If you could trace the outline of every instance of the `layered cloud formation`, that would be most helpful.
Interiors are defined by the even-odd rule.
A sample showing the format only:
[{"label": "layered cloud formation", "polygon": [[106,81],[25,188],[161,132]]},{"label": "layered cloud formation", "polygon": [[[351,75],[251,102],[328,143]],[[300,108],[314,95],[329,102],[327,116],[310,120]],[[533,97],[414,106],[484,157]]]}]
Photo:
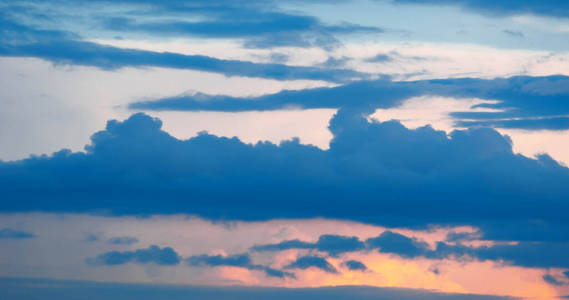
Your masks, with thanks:
[{"label": "layered cloud formation", "polygon": [[379,108],[389,108],[398,106],[405,100],[412,97],[428,95],[462,98],[477,98],[499,101],[493,104],[482,104],[478,106],[498,110],[494,112],[455,112],[451,115],[456,118],[457,125],[463,127],[475,127],[480,126],[506,128],[569,130],[569,107],[568,103],[569,91],[569,79],[564,76],[551,76],[549,77],[517,77],[486,80],[480,79],[448,79],[407,82],[395,82],[386,80],[357,82],[337,87],[297,91],[285,91],[275,94],[252,98],[242,98],[202,95],[175,97],[132,103],[129,108],[151,110],[216,111],[259,111],[283,109],[288,107],[313,108],[356,108],[367,111]]},{"label": "layered cloud formation", "polygon": [[449,299],[468,300],[486,300],[509,299],[504,297],[463,294],[439,293],[426,290],[420,290],[388,288],[354,287],[329,287],[310,289],[265,288],[243,287],[191,287],[151,285],[121,284],[44,280],[23,280],[3,280],[0,284],[0,291],[10,299],[21,300],[29,299],[30,295],[54,299],[69,300],[87,296],[99,299],[115,299],[115,295],[120,294],[123,299],[154,299],[164,297],[171,299],[187,299],[189,294],[204,300],[212,299],[219,300],[230,299],[234,300],[257,299],[307,299],[324,298],[334,300],[346,300],[356,298],[367,300],[399,299],[404,300],[410,299],[443,300]]}]

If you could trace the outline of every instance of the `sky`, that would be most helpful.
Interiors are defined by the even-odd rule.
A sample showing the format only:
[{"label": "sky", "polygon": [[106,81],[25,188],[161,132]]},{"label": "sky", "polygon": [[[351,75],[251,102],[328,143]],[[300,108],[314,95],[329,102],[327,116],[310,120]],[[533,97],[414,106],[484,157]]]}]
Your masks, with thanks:
[{"label": "sky", "polygon": [[569,297],[569,24],[569,2],[562,0],[520,1],[455,0],[310,0],[306,1],[96,0],[0,0],[0,299],[28,300],[33,299],[252,299],[561,299]]}]

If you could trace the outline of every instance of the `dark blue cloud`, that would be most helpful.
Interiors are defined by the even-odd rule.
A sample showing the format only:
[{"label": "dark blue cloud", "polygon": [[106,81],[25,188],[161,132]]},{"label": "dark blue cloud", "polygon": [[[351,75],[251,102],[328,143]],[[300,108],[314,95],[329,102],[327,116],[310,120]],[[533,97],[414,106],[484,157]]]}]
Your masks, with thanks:
[{"label": "dark blue cloud", "polygon": [[425,255],[428,249],[428,244],[422,241],[389,231],[385,231],[380,236],[366,240],[366,242],[370,248],[378,248],[381,253],[394,253],[403,257],[412,258]]},{"label": "dark blue cloud", "polygon": [[553,276],[549,274],[547,274],[542,277],[544,281],[545,281],[550,284],[557,286],[561,286],[566,285],[568,284],[560,281],[559,281]]},{"label": "dark blue cloud", "polygon": [[528,1],[506,0],[499,1],[485,0],[390,0],[394,3],[399,4],[418,4],[441,5],[454,5],[477,12],[495,16],[505,16],[527,14],[541,15],[543,16],[565,18],[569,17],[569,2],[562,0],[550,0]]},{"label": "dark blue cloud", "polygon": [[251,250],[256,251],[280,251],[290,249],[312,249],[325,252],[332,256],[336,256],[342,253],[355,251],[364,249],[365,245],[356,237],[348,237],[336,235],[321,235],[316,243],[303,242],[298,240],[290,240],[281,242],[277,244],[259,245],[252,247]]},{"label": "dark blue cloud", "polygon": [[569,117],[552,117],[550,118],[539,118],[517,119],[494,120],[478,121],[460,121],[456,122],[457,125],[463,127],[476,127],[474,126],[483,127],[510,128],[524,129],[529,130],[540,130],[544,129],[551,130],[565,130],[569,129]]},{"label": "dark blue cloud", "polygon": [[297,91],[285,91],[275,94],[251,98],[238,98],[223,96],[210,96],[202,94],[167,98],[133,103],[129,107],[134,109],[155,110],[220,111],[258,111],[282,109],[293,106],[303,108],[357,108],[370,111],[379,108],[388,108],[398,106],[405,100],[413,96],[432,95],[460,98],[468,98],[472,97],[500,101],[494,104],[483,104],[476,106],[504,110],[500,112],[455,112],[450,115],[456,118],[457,125],[469,127],[489,126],[500,128],[545,129],[557,130],[569,129],[569,78],[564,76],[551,76],[549,77],[519,77],[492,79],[447,79],[406,82],[393,82],[388,80],[362,81],[332,88],[321,88]]},{"label": "dark blue cloud", "polygon": [[287,277],[292,278],[296,278],[293,273],[287,272],[280,270],[257,264],[253,264],[249,255],[247,254],[241,254],[226,256],[216,255],[212,255],[205,255],[192,256],[186,260],[189,266],[193,266],[206,267],[229,266],[245,268],[251,270],[259,270],[265,272],[266,276],[273,277],[283,278]]},{"label": "dark blue cloud", "polygon": [[39,279],[13,279],[1,278],[0,283],[0,292],[6,299],[17,300],[47,299],[70,300],[84,299],[115,300],[119,294],[122,300],[141,300],[154,299],[187,300],[190,294],[192,299],[211,300],[244,300],[257,299],[288,300],[292,299],[301,300],[327,299],[332,300],[350,300],[354,299],[369,300],[414,300],[418,299],[427,300],[486,300],[511,299],[495,296],[443,293],[426,290],[395,288],[382,288],[359,286],[343,287],[301,288],[279,288],[241,287],[173,286],[153,284],[130,284],[51,280]]},{"label": "dark blue cloud", "polygon": [[303,270],[311,268],[317,268],[329,273],[338,273],[338,271],[324,258],[316,256],[300,256],[296,260],[285,267],[291,269],[301,269]]},{"label": "dark blue cloud", "polygon": [[21,57],[36,57],[59,64],[67,64],[87,66],[92,66],[107,70],[112,70],[125,67],[159,67],[179,69],[189,69],[207,72],[220,73],[229,76],[236,76],[257,77],[284,80],[304,79],[321,80],[335,82],[344,82],[354,79],[367,77],[369,75],[350,70],[313,67],[290,66],[268,63],[266,64],[235,60],[226,60],[200,55],[187,55],[172,53],[118,48],[80,40],[76,35],[63,31],[37,29],[15,23],[0,14],[0,56]]},{"label": "dark blue cloud", "polygon": [[[516,244],[498,244],[490,246],[471,247],[463,245],[461,241],[470,240],[477,240],[474,236],[457,234],[447,238],[447,242],[437,242],[433,250],[425,241],[387,230],[376,237],[370,238],[363,242],[354,237],[335,236],[339,240],[355,239],[354,243],[362,246],[341,249],[342,253],[375,250],[381,253],[393,254],[408,259],[420,257],[431,259],[460,259],[464,258],[471,259],[498,261],[503,261],[507,264],[526,267],[549,268],[569,268],[569,258],[566,254],[569,250],[569,243],[565,241],[557,242],[531,242],[523,241]],[[252,250],[263,251],[280,251],[290,249],[316,249],[316,243],[310,243],[294,240],[275,244],[253,247]]]},{"label": "dark blue cloud", "polygon": [[366,271],[367,269],[366,265],[359,261],[353,260],[349,260],[345,262],[345,265],[351,270],[353,270]]},{"label": "dark blue cloud", "polygon": [[124,122],[109,121],[105,130],[95,133],[85,152],[60,151],[48,156],[36,156],[18,161],[0,163],[1,212],[32,211],[102,213],[120,215],[136,215],[186,213],[217,220],[266,220],[278,218],[305,218],[322,217],[356,221],[388,226],[422,227],[430,224],[479,226],[484,238],[503,240],[568,240],[569,226],[565,213],[569,208],[569,169],[560,165],[546,155],[532,159],[513,153],[510,140],[491,129],[484,128],[456,131],[449,134],[426,127],[410,130],[396,122],[370,122],[358,112],[342,109],[331,121],[330,128],[334,136],[328,151],[301,144],[296,139],[276,145],[267,142],[254,145],[244,144],[236,138],[222,138],[204,133],[185,141],[179,140],[162,131],[160,121],[143,114],[135,114]]},{"label": "dark blue cloud", "polygon": [[[472,256],[482,260],[503,260],[514,265],[529,267],[535,267],[550,268],[554,267],[565,268],[569,268],[569,256],[566,255],[569,253],[569,243],[565,242],[554,243],[552,242],[521,242],[516,245],[505,245],[501,244],[492,246],[487,246],[474,249]],[[452,249],[452,251],[458,252],[459,250]]]},{"label": "dark blue cloud", "polygon": [[126,251],[122,252],[118,251],[113,251],[104,253],[94,258],[87,258],[86,263],[93,265],[108,265],[110,266],[121,265],[133,262],[134,263],[143,264],[154,263],[158,265],[178,265],[180,262],[180,257],[172,248],[168,247],[161,248],[155,245],[151,245],[149,248],[134,250],[136,251]]},{"label": "dark blue cloud", "polygon": [[123,236],[119,237],[114,237],[109,239],[108,242],[108,243],[116,245],[130,245],[135,244],[139,242],[138,238],[134,237],[126,236]]},{"label": "dark blue cloud", "polygon": [[508,244],[498,244],[490,246],[471,247],[463,245],[459,243],[453,245],[443,242],[436,242],[435,249],[431,249],[426,242],[417,239],[388,231],[376,238],[368,239],[366,242],[370,248],[378,248],[378,252],[395,254],[405,258],[425,257],[431,259],[444,259],[455,258],[459,259],[463,257],[477,259],[481,261],[491,260],[492,261],[504,261],[504,263],[524,267],[547,268],[557,267],[558,268],[569,268],[569,258],[566,254],[569,250],[569,243],[565,242],[520,242],[514,245]]},{"label": "dark blue cloud", "polygon": [[25,239],[34,238],[35,236],[33,233],[17,230],[10,228],[1,228],[0,231],[0,239]]}]

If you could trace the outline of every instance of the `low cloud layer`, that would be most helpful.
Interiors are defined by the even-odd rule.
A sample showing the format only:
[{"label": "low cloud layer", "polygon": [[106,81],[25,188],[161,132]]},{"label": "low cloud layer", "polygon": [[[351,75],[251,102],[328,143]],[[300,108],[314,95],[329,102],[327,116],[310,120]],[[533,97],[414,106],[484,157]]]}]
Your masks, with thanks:
[{"label": "low cloud layer", "polygon": [[504,297],[464,294],[440,293],[424,290],[391,288],[357,287],[340,287],[306,288],[302,289],[292,288],[229,287],[203,287],[132,284],[120,284],[89,282],[22,279],[1,279],[0,284],[0,293],[9,299],[18,300],[25,300],[39,298],[70,300],[82,299],[86,297],[104,300],[116,299],[116,295],[120,294],[122,299],[126,300],[165,299],[177,300],[188,299],[188,294],[197,299],[210,300],[229,300],[264,299],[278,300],[293,299],[304,300],[315,299],[348,300],[356,298],[364,300],[413,300],[417,299],[432,300],[486,300],[511,299]]}]

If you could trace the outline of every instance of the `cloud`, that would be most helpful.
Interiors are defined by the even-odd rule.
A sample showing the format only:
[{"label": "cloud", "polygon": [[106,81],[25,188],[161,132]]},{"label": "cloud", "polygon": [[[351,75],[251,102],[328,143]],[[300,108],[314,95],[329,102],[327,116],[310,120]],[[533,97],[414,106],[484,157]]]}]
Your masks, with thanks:
[{"label": "cloud", "polygon": [[417,4],[440,5],[452,5],[461,7],[476,12],[478,12],[493,16],[506,16],[530,14],[551,17],[565,18],[569,17],[569,5],[566,1],[552,0],[530,1],[504,0],[506,1],[476,0],[396,0],[392,0],[393,3],[400,4]]},{"label": "cloud", "polygon": [[[14,18],[26,20],[33,20],[43,25],[61,26],[55,19],[61,18],[56,8],[66,4],[66,11],[78,13],[86,6],[96,4],[93,8],[97,13],[93,15],[82,14],[81,22],[90,24],[108,35],[115,34],[138,37],[142,34],[148,39],[159,37],[173,37],[177,38],[196,37],[210,39],[241,39],[245,47],[264,48],[284,46],[334,48],[342,45],[336,36],[366,33],[382,33],[383,29],[371,26],[365,26],[349,23],[326,24],[315,17],[279,8],[274,1],[232,1],[218,0],[213,2],[179,1],[108,1],[104,0],[92,1],[76,1],[72,3],[64,0],[45,1],[43,6],[34,5],[34,1],[18,1],[12,5],[4,5],[3,9]],[[72,17],[68,19],[72,22],[77,22]],[[22,15],[22,9],[27,13]]]},{"label": "cloud", "polygon": [[311,268],[317,268],[329,273],[338,273],[338,271],[324,258],[316,256],[300,256],[296,260],[285,267],[291,269],[300,269],[305,270]]},{"label": "cloud", "polygon": [[[569,260],[566,254],[569,250],[569,243],[565,241],[557,242],[519,242],[515,244],[499,244],[475,247],[462,244],[463,240],[479,240],[476,235],[450,235],[452,239],[446,238],[448,242],[437,242],[433,250],[425,241],[387,230],[376,237],[369,238],[364,243],[355,237],[349,237],[335,236],[337,240],[343,240],[354,239],[353,243],[362,246],[342,248],[342,252],[334,253],[337,257],[338,253],[349,253],[376,250],[381,253],[393,254],[408,259],[423,257],[429,259],[460,259],[464,258],[481,260],[502,261],[508,264],[525,267],[550,268],[569,268]],[[317,243],[310,243],[297,240],[253,247],[252,251],[281,251],[291,249],[316,249],[327,252],[316,247]],[[327,235],[321,235],[320,240]],[[355,262],[351,264],[358,266]]]},{"label": "cloud", "polygon": [[543,280],[550,284],[557,286],[561,286],[566,285],[566,283],[558,281],[555,277],[549,274],[547,274],[543,276]]},{"label": "cloud", "polygon": [[1,228],[0,231],[0,239],[27,239],[36,237],[33,233],[25,232],[26,231],[21,231],[10,228]]},{"label": "cloud", "polygon": [[366,265],[359,261],[353,260],[349,260],[345,262],[345,265],[351,270],[353,270],[366,271],[367,269]]},{"label": "cloud", "polygon": [[149,248],[134,250],[136,251],[126,251],[122,252],[118,251],[113,251],[104,253],[94,258],[89,258],[85,261],[91,265],[105,265],[112,266],[121,265],[129,263],[145,264],[152,263],[168,266],[177,265],[180,263],[180,257],[172,248],[168,247],[161,248],[155,245],[151,245]]},{"label": "cloud", "polygon": [[565,130],[569,129],[569,117],[553,117],[549,118],[539,118],[517,119],[489,120],[491,121],[460,121],[456,122],[456,126],[467,127],[489,127],[506,128],[515,129],[538,130]]},{"label": "cloud", "polygon": [[201,94],[165,98],[131,103],[129,108],[141,110],[215,111],[259,111],[283,109],[294,107],[309,109],[324,108],[356,108],[369,111],[379,108],[389,108],[398,106],[408,98],[426,95],[431,95],[458,98],[477,98],[499,101],[495,103],[482,104],[474,107],[482,107],[498,110],[494,112],[454,112],[450,115],[455,118],[457,125],[466,127],[485,126],[507,128],[565,130],[569,128],[568,118],[569,114],[569,77],[562,76],[534,77],[518,77],[490,79],[472,79],[468,78],[454,79],[427,80],[408,82],[395,82],[387,80],[365,81],[354,82],[343,86],[296,91],[284,91],[274,94],[251,98],[240,98],[225,96],[212,96]]},{"label": "cloud", "polygon": [[198,11],[185,11],[188,17],[205,15],[209,17],[206,21],[179,21],[174,20],[166,21],[144,21],[144,15],[133,17],[125,17],[121,16],[108,18],[104,21],[104,27],[108,30],[124,33],[137,32],[159,36],[165,36],[184,37],[191,36],[203,38],[243,38],[245,47],[266,48],[287,46],[304,47],[321,47],[327,49],[331,49],[340,45],[339,41],[334,35],[341,34],[372,33],[376,34],[384,32],[381,28],[346,23],[334,25],[324,25],[314,16],[300,15],[274,11],[247,8],[240,6],[227,7],[211,6],[204,6]]},{"label": "cloud", "polygon": [[360,241],[357,237],[348,237],[336,235],[321,235],[317,242],[313,243],[304,242],[297,240],[284,241],[280,243],[276,244],[258,245],[251,248],[254,251],[280,251],[290,249],[312,249],[325,252],[332,256],[336,256],[342,253],[355,251],[364,249],[364,243]]},{"label": "cloud", "polygon": [[69,300],[86,298],[104,300],[116,299],[116,295],[120,294],[123,300],[167,299],[174,300],[188,299],[188,294],[197,299],[210,300],[230,300],[267,299],[278,300],[293,299],[302,300],[319,299],[342,300],[360,299],[365,300],[381,300],[385,299],[398,300],[413,300],[417,299],[432,300],[484,300],[511,299],[506,297],[465,294],[444,293],[418,289],[388,288],[381,288],[361,286],[343,287],[297,288],[230,287],[184,286],[173,286],[153,284],[133,284],[51,280],[39,279],[12,279],[2,278],[0,282],[0,293],[8,299],[19,300],[27,300],[31,298]]},{"label": "cloud", "polygon": [[134,237],[124,236],[120,237],[114,237],[109,239],[108,242],[108,243],[116,245],[130,245],[135,244],[139,242],[138,238]]},{"label": "cloud", "polygon": [[384,231],[380,236],[366,240],[367,245],[371,248],[379,248],[379,251],[385,253],[395,253],[403,257],[412,258],[425,255],[428,249],[428,244],[424,242],[418,240],[414,238],[410,238],[406,236],[396,233],[389,231]]},{"label": "cloud", "polygon": [[345,82],[359,78],[366,78],[370,75],[350,70],[313,67],[293,66],[269,63],[256,63],[245,61],[219,59],[202,55],[188,55],[166,52],[157,52],[133,49],[124,49],[81,40],[74,34],[64,31],[37,29],[12,22],[0,13],[0,56],[21,57],[34,57],[50,61],[59,64],[66,64],[96,67],[107,70],[113,70],[125,67],[158,67],[180,69],[190,69],[199,71],[219,73],[229,76],[236,76],[257,77],[284,80],[306,79],[336,82]]},{"label": "cloud", "polygon": [[331,119],[330,128],[334,136],[328,151],[299,143],[297,139],[276,145],[266,142],[253,145],[243,143],[236,138],[223,138],[204,133],[184,141],[175,138],[161,130],[161,121],[140,113],[122,122],[109,121],[105,130],[95,133],[85,152],[73,153],[65,149],[48,156],[34,156],[20,161],[0,162],[0,187],[4,199],[19,198],[0,206],[2,212],[44,211],[49,212],[81,212],[132,215],[187,213],[215,220],[265,220],[281,218],[306,218],[321,217],[356,221],[387,226],[422,227],[432,224],[478,226],[486,239],[511,240],[567,240],[569,229],[565,212],[569,207],[569,170],[545,155],[532,159],[513,153],[510,139],[489,128],[462,130],[447,133],[426,127],[411,130],[394,121],[384,122],[369,121],[359,112],[342,109]]},{"label": "cloud", "polygon": [[284,278],[287,277],[292,278],[296,278],[293,273],[287,272],[280,270],[257,264],[253,264],[249,255],[247,254],[239,254],[227,256],[215,255],[212,256],[203,254],[203,255],[193,256],[187,259],[187,263],[191,266],[205,267],[229,266],[245,268],[251,270],[259,270],[265,272],[266,275],[270,277]]}]

